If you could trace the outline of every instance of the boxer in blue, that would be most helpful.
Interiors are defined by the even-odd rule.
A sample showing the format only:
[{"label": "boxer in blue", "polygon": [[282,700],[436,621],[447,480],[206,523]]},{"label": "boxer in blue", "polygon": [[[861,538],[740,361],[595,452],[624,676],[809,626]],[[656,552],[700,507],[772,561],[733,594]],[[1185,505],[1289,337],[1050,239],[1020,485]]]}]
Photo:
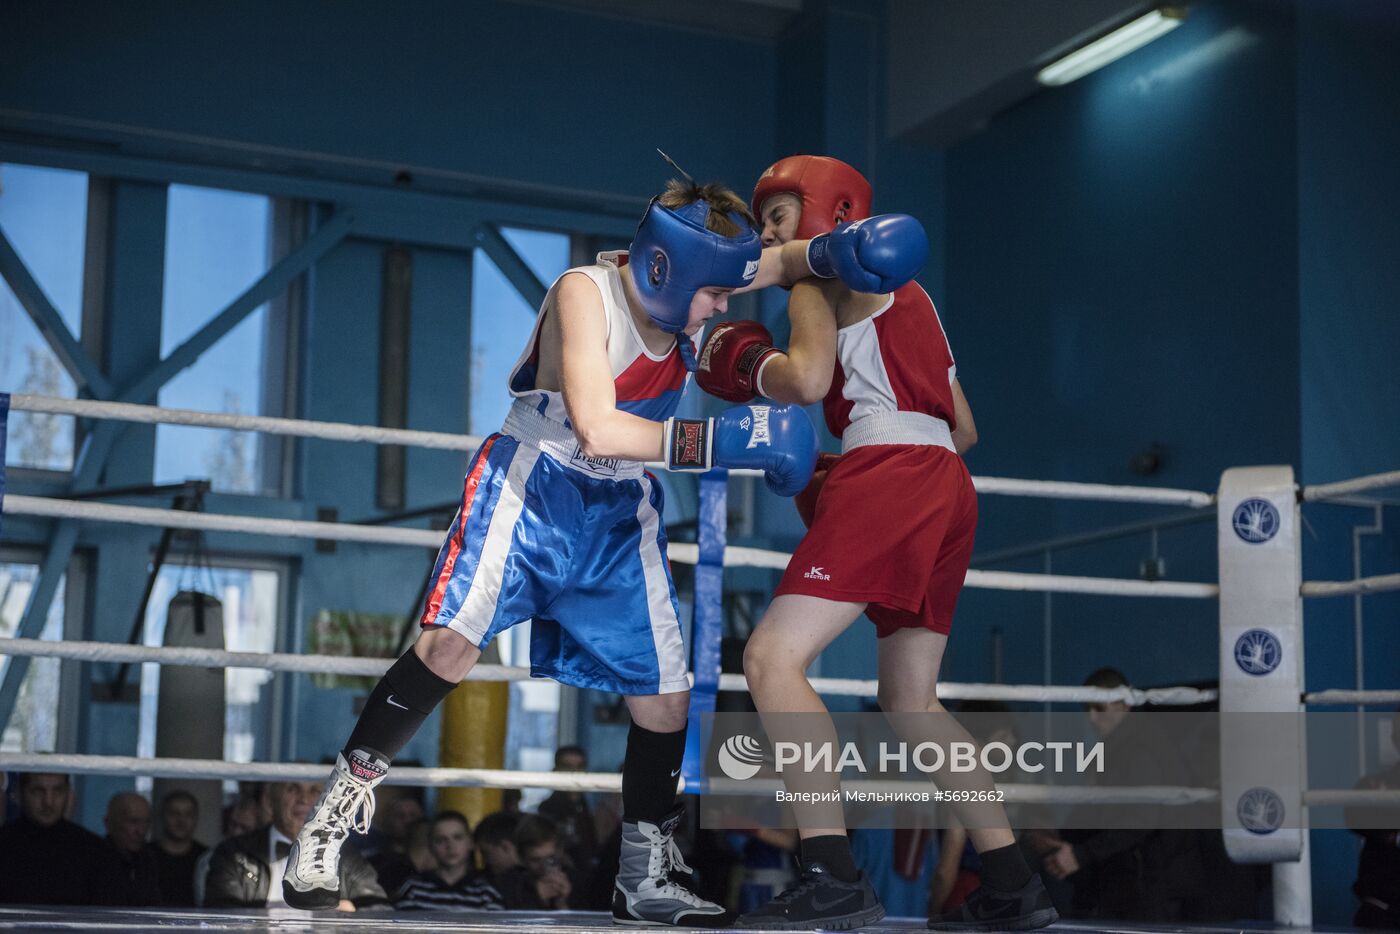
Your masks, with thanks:
[{"label": "boxer in blue", "polygon": [[731,920],[723,908],[696,895],[671,833],[679,818],[675,792],[684,749],[689,685],[676,596],[667,561],[660,489],[641,464],[661,460],[673,469],[706,470],[712,466],[761,468],[774,492],[791,497],[808,485],[818,451],[814,427],[805,412],[794,406],[758,404],[732,407],[713,419],[685,420],[673,416],[695,364],[692,338],[711,316],[725,312],[729,294],[756,277],[761,247],[745,203],[727,188],[674,182],[648,206],[629,251],[600,254],[595,264],[569,270],[551,285],[534,331],[508,381],[514,402],[502,430],[488,437],[469,462],[460,508],[440,551],[415,646],[391,667],[372,694],[287,862],[282,891],[289,906],[310,909],[334,908],[339,900],[339,853],[350,830],[367,831],[376,788],[395,756],[445,695],[468,673],[495,634],[532,618],[531,674],[625,695],[632,719],[623,769],[623,842],[612,912],[619,923],[717,927]]}]

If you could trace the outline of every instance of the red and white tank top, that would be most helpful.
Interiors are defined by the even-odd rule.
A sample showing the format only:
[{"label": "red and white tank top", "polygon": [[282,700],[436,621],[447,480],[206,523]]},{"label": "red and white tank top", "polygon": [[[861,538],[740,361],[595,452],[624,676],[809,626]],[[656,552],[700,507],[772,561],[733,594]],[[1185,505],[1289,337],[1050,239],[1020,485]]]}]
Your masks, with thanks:
[{"label": "red and white tank top", "polygon": [[628,257],[624,251],[599,253],[595,265],[572,268],[555,280],[546,297],[527,345],[509,376],[509,390],[516,399],[526,401],[541,415],[566,426],[569,422],[561,392],[536,387],[540,329],[545,317],[555,306],[558,283],[568,273],[583,273],[595,282],[601,292],[607,327],[607,347],[611,371],[614,378],[617,408],[650,420],[663,421],[674,414],[679,403],[689,375],[676,346],[663,355],[652,354],[641,339],[627,305],[626,295],[620,276]]},{"label": "red and white tank top", "polygon": [[824,400],[824,413],[829,430],[839,439],[853,422],[870,415],[891,412],[916,412],[944,420],[951,431],[956,425],[951,383],[956,376],[956,365],[940,320],[930,296],[913,281],[891,294],[886,305],[868,318],[838,330],[836,363],[833,382]]}]

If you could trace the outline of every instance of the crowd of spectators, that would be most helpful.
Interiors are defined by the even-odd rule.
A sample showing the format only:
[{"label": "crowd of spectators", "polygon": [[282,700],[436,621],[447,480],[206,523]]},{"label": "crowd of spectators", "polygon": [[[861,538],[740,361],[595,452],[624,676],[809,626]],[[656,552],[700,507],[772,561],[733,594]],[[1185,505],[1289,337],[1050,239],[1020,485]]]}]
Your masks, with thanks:
[{"label": "crowd of spectators", "polygon": [[[281,883],[288,852],[321,790],[321,783],[242,783],[237,798],[224,809],[222,841],[196,840],[199,801],[186,790],[166,793],[153,816],[148,799],[134,792],[118,792],[108,801],[100,837],[70,820],[74,787],[66,774],[21,773],[10,792],[18,813],[0,827],[0,904],[253,907],[282,905]],[[427,814],[422,790],[384,786],[371,835],[352,838],[341,859],[341,911],[379,908],[418,911],[609,910],[621,832],[617,797],[558,790],[540,804],[537,814],[520,813],[518,794],[505,795],[502,809],[473,823],[454,809]],[[1144,922],[1225,922],[1267,916],[1267,871],[1230,863],[1217,832],[1183,829],[1066,831],[1030,830],[1018,836],[1023,850],[1045,879],[1065,917]],[[979,883],[979,862],[965,832],[957,827],[939,830],[856,830],[852,849],[891,912],[902,915],[953,910]],[[681,842],[706,896],[741,911],[761,905],[796,878],[797,834],[786,830],[704,833]],[[1107,784],[1159,783],[1191,784],[1196,777],[1158,754],[1147,725],[1125,703],[1089,704],[1088,722],[1128,771],[1101,776]],[[1364,841],[1355,891],[1360,907],[1354,922],[1358,927],[1397,928],[1400,872],[1396,831],[1365,829],[1376,824],[1357,811],[1347,817]],[[975,707],[987,727],[979,742],[1015,742],[1014,719],[1004,706],[986,702]],[[585,750],[567,745],[556,753],[556,771],[588,770]],[[1361,788],[1400,788],[1400,766],[1365,777]],[[1128,684],[1120,671],[1102,668],[1085,683],[1110,688]],[[1400,749],[1400,719],[1396,715],[1394,741]]]}]

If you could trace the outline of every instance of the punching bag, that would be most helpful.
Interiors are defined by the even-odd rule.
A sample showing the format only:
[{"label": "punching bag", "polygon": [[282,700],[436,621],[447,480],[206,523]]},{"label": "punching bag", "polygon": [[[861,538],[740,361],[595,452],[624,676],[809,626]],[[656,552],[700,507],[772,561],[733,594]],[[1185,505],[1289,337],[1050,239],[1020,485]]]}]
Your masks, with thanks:
[{"label": "punching bag", "polygon": [[[225,668],[201,668],[167,665],[161,667],[156,723],[156,757],[223,760],[225,727]],[[180,591],[169,604],[163,642],[164,646],[221,650],[225,648],[222,604],[213,596],[193,591]],[[198,821],[195,838],[210,847],[222,839],[222,782],[215,780],[166,779],[154,779],[153,804],[159,820],[159,805],[165,795],[178,789],[190,792],[198,803]]]}]

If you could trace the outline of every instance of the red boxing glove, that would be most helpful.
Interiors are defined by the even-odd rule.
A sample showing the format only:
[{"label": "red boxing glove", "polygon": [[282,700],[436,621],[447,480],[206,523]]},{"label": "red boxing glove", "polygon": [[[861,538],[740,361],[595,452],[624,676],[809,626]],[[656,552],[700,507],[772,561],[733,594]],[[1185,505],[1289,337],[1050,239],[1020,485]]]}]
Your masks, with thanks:
[{"label": "red boxing glove", "polygon": [[744,320],[719,324],[708,335],[701,350],[696,370],[696,382],[707,393],[736,404],[748,403],[758,393],[758,375],[763,364],[772,356],[780,352],[772,346],[773,340],[769,331],[760,322]]},{"label": "red boxing glove", "polygon": [[794,503],[805,526],[811,528],[819,495],[830,470],[835,467],[842,455],[837,454],[824,453],[819,455],[814,472],[807,487],[794,498]]}]

